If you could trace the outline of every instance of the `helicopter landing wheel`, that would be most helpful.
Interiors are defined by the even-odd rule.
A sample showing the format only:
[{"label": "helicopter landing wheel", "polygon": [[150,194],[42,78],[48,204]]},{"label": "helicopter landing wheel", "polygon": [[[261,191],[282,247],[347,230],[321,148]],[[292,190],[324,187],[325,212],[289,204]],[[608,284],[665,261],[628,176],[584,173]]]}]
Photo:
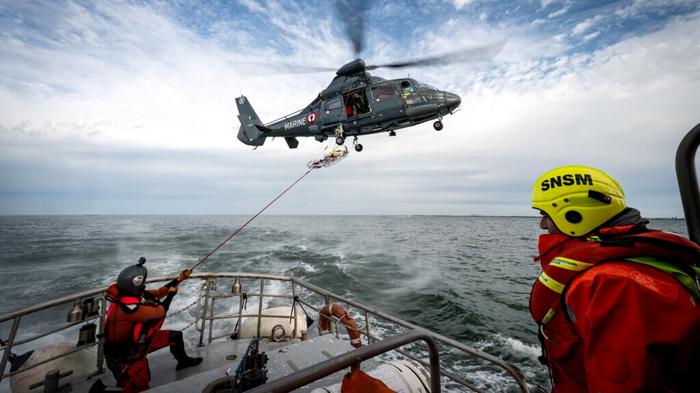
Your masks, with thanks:
[{"label": "helicopter landing wheel", "polygon": [[336,137],[336,144],[339,145],[343,145],[345,141],[345,138],[343,136],[340,136]]},{"label": "helicopter landing wheel", "polygon": [[357,152],[361,152],[363,149],[363,145],[358,143],[354,145],[354,147],[356,151]]},{"label": "helicopter landing wheel", "polygon": [[442,122],[438,120],[433,123],[433,126],[436,131],[439,131],[443,129],[443,124]]},{"label": "helicopter landing wheel", "polygon": [[396,136],[395,130],[394,132],[393,130],[389,132],[389,136]]}]

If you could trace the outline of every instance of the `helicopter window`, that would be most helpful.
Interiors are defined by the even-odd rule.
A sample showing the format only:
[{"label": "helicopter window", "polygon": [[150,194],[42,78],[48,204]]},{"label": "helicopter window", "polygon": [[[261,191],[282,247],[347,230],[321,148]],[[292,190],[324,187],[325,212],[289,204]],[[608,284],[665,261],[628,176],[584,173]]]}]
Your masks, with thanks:
[{"label": "helicopter window", "polygon": [[371,89],[372,95],[375,99],[379,101],[386,97],[393,96],[398,96],[398,92],[395,84],[390,82],[391,83],[384,83],[372,86]]},{"label": "helicopter window", "polygon": [[421,105],[425,103],[426,103],[426,98],[423,96],[418,94],[415,94],[405,97],[405,101],[408,106],[412,106]]},{"label": "helicopter window", "polygon": [[338,97],[328,101],[325,105],[325,109],[328,110],[333,110],[338,109],[342,107],[342,101],[340,97]]},{"label": "helicopter window", "polygon": [[439,90],[433,86],[428,84],[415,81],[412,81],[413,84],[417,86],[419,90]]},{"label": "helicopter window", "polygon": [[402,96],[405,97],[415,92],[416,91],[414,87],[411,83],[410,81],[406,80],[400,82]]}]

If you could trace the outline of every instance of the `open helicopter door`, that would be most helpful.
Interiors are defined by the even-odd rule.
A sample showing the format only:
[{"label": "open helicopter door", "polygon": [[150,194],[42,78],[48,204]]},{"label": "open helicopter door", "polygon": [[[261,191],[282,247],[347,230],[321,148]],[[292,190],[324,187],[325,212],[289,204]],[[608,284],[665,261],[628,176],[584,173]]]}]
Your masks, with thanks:
[{"label": "open helicopter door", "polygon": [[343,99],[342,96],[338,96],[327,100],[322,103],[322,106],[320,123],[324,125],[334,125],[342,122],[347,119],[344,109]]},{"label": "open helicopter door", "polygon": [[368,115],[371,111],[368,102],[367,93],[366,89],[362,88],[350,92],[344,95],[345,99],[345,113],[349,119],[353,119],[361,116]]}]

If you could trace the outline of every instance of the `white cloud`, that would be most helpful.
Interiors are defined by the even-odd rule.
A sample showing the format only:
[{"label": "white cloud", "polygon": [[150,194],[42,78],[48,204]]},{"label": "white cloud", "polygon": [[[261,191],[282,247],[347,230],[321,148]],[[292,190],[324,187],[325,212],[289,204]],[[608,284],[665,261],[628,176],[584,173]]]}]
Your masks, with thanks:
[{"label": "white cloud", "polygon": [[595,17],[587,19],[584,21],[577,24],[572,30],[572,35],[579,35],[584,33],[590,29],[592,27],[598,22],[604,18],[600,15],[596,15]]},{"label": "white cloud", "polygon": [[[0,91],[3,108],[13,108],[0,114],[0,123],[8,128],[27,121],[36,128],[49,124],[52,136],[71,135],[84,133],[82,124],[95,124],[91,134],[106,143],[120,142],[140,145],[213,148],[231,140],[236,128],[233,97],[247,92],[253,101],[269,103],[259,114],[268,118],[282,114],[275,107],[290,111],[290,103],[300,107],[310,102],[326,82],[326,77],[317,75],[295,78],[279,76],[246,78],[250,66],[239,66],[249,60],[245,46],[239,51],[228,52],[215,44],[205,41],[165,17],[145,7],[125,7],[99,2],[98,7],[103,17],[87,13],[81,7],[57,16],[57,22],[69,27],[48,47],[36,47],[14,41],[1,43],[4,60],[0,66],[6,77],[18,76],[21,84],[19,89]],[[300,21],[301,25],[284,24],[290,36],[301,37],[295,44],[294,52],[300,62],[319,52],[332,58],[334,45],[307,45],[320,38],[303,31],[307,21]],[[255,50],[256,58],[268,59],[273,64],[280,56],[265,48]],[[329,27],[321,22],[319,31],[327,36]],[[272,92],[264,98],[255,96],[254,91]]]},{"label": "white cloud", "polygon": [[473,2],[475,0],[452,0],[454,5],[457,10],[462,9],[462,8],[470,6]]},{"label": "white cloud", "polygon": [[557,1],[555,0],[540,0],[541,7],[544,9],[545,8],[549,5],[554,3]]},{"label": "white cloud", "polygon": [[626,3],[621,7],[615,10],[615,15],[626,18],[635,17],[647,11],[655,9],[660,10],[671,7],[686,6],[697,6],[697,0],[635,0],[630,4]]},{"label": "white cloud", "polygon": [[586,42],[591,40],[599,36],[600,35],[600,31],[595,31],[595,32],[588,34],[584,36],[583,41]]},{"label": "white cloud", "polygon": [[568,35],[562,34],[557,34],[552,37],[553,42],[559,43],[563,43],[565,40],[567,36]]},{"label": "white cloud", "polygon": [[[554,64],[522,60],[511,63],[499,73],[476,75],[471,80],[482,80],[463,96],[463,110],[445,121],[448,136],[427,133],[413,136],[414,143],[403,151],[421,150],[427,154],[448,155],[448,147],[442,145],[442,137],[449,139],[448,145],[461,147],[462,162],[478,161],[499,169],[499,175],[491,174],[503,184],[519,184],[527,188],[522,179],[533,178],[533,174],[557,165],[580,163],[601,167],[616,175],[632,189],[639,188],[638,182],[656,182],[658,188],[670,190],[674,189],[673,160],[674,151],[682,136],[697,120],[693,106],[700,98],[700,65],[693,60],[700,52],[698,30],[693,28],[698,22],[698,14],[691,19],[675,21],[661,31],[642,37],[631,38],[616,45],[593,54],[562,57]],[[669,192],[663,205],[642,206],[649,215],[679,215],[678,197]],[[520,53],[529,48],[530,42],[510,41],[506,50]],[[448,73],[441,71],[443,80],[459,79],[460,72]],[[643,195],[630,196],[633,202],[645,200]],[[527,193],[521,192],[522,204],[527,205]],[[658,174],[645,180],[642,173]],[[479,156],[484,152],[492,152],[492,157]],[[517,156],[517,164],[509,160]]]},{"label": "white cloud", "polygon": [[241,4],[243,5],[251,11],[253,12],[264,13],[266,9],[265,6],[261,5],[258,1],[250,0],[240,0]]},{"label": "white cloud", "polygon": [[[246,213],[254,210],[298,176],[322,146],[311,139],[302,139],[298,150],[289,150],[279,138],[254,151],[234,139],[238,127],[234,98],[244,92],[265,121],[306,106],[331,80],[333,73],[251,77],[251,58],[274,62],[307,61],[336,66],[345,63],[352,52],[333,31],[331,21],[277,17],[288,10],[250,2],[249,8],[276,21],[270,22],[286,33],[284,56],[253,33],[241,33],[231,49],[221,44],[227,27],[222,25],[211,40],[198,36],[159,11],[145,6],[120,6],[97,3],[103,18],[78,8],[56,11],[54,20],[61,32],[37,46],[25,30],[0,36],[0,126],[3,187],[10,187],[10,169],[43,161],[42,168],[59,168],[53,179],[66,179],[75,187],[103,187],[114,182],[113,192],[147,184],[154,195],[149,205],[140,205],[141,211],[159,213]],[[445,129],[437,134],[428,123],[399,131],[396,138],[381,134],[361,138],[365,149],[332,168],[316,172],[276,205],[275,213],[492,214],[531,214],[528,203],[530,182],[541,172],[557,165],[580,163],[608,169],[628,189],[629,201],[649,215],[680,215],[673,177],[673,153],[683,133],[698,121],[696,103],[700,101],[699,16],[674,19],[668,26],[644,37],[633,37],[591,54],[567,55],[566,35],[543,36],[528,25],[491,27],[464,19],[423,28],[412,48],[414,57],[454,50],[456,36],[465,47],[510,39],[493,64],[457,65],[396,71],[376,70],[383,77],[410,75],[463,96],[462,110],[444,119]],[[373,61],[396,60],[396,53],[405,54],[393,37],[385,36],[372,41]],[[125,202],[111,205],[101,200],[94,205],[112,213],[128,213]],[[181,195],[160,207],[161,194]],[[579,32],[588,37],[596,19]]]},{"label": "white cloud", "polygon": [[554,18],[560,16],[564,14],[568,11],[568,7],[564,7],[554,12],[549,13],[547,16],[547,18]]}]

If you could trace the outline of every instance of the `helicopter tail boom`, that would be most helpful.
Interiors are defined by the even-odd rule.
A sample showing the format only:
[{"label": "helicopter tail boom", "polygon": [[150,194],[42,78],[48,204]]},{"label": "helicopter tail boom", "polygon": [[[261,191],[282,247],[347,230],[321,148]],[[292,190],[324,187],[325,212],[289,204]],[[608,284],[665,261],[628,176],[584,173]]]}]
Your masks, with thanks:
[{"label": "helicopter tail boom", "polygon": [[245,96],[241,96],[236,99],[237,108],[239,113],[238,118],[241,124],[237,138],[246,145],[255,146],[261,146],[264,144],[266,137],[265,133],[270,130],[268,128],[264,127],[262,122],[257,115],[251,104]]}]

